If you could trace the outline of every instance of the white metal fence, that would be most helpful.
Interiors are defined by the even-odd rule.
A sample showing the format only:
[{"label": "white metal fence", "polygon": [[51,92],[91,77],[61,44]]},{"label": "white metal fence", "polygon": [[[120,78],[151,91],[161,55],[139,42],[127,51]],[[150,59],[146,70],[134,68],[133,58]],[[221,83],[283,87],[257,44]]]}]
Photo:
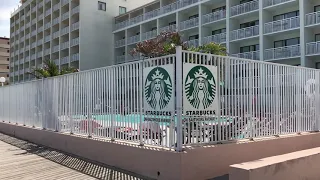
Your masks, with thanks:
[{"label": "white metal fence", "polygon": [[[227,57],[183,51],[178,46],[177,54],[113,66],[57,77],[1,87],[0,92],[0,119],[3,121],[58,131],[139,143],[171,148],[175,148],[179,152],[183,146],[189,145],[213,143],[243,139],[319,130],[319,86],[320,74],[318,70],[243,59],[235,57]],[[172,107],[164,113],[155,107],[168,104],[172,101]],[[148,108],[154,105],[156,110],[151,112]],[[167,71],[167,75],[161,71],[161,67]],[[152,76],[146,75],[148,71],[153,72]]]}]

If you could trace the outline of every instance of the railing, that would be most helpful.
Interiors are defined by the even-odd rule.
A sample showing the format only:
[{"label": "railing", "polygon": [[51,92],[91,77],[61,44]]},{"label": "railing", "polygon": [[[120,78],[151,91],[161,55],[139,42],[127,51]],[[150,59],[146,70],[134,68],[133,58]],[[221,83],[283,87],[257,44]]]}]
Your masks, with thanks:
[{"label": "railing", "polygon": [[320,54],[320,41],[316,42],[311,42],[306,44],[306,55],[315,55]]},{"label": "railing", "polygon": [[[20,126],[33,127],[54,132],[94,137],[89,140],[108,140],[135,145],[149,145],[182,151],[183,147],[233,142],[258,138],[319,131],[319,104],[320,98],[318,94],[320,70],[249,60],[233,57],[216,56],[211,54],[196,53],[177,49],[177,54],[166,56],[101,68],[94,70],[38,80],[7,86],[0,88],[1,99],[0,104],[0,119],[7,123],[16,124]],[[161,116],[149,113],[156,108],[161,108],[157,113],[166,114]],[[118,56],[117,60],[124,61],[124,56]],[[222,81],[224,85],[220,88],[216,88]],[[68,63],[69,58],[65,57],[64,63]],[[150,95],[144,91],[155,93]],[[149,76],[139,76],[144,73]]]},{"label": "railing", "polygon": [[136,24],[143,21],[143,17],[145,17],[143,15],[139,15],[139,16],[134,17],[129,20],[130,24],[131,25]]},{"label": "railing", "polygon": [[195,18],[191,19],[184,21],[180,23],[180,30],[183,30],[191,28],[196,27],[199,25],[199,18]]},{"label": "railing", "polygon": [[32,21],[32,25],[36,23],[37,21],[37,19],[33,19]]},{"label": "railing", "polygon": [[177,10],[178,8],[177,2],[176,2],[169,4],[162,7],[161,6],[161,10],[163,14],[171,12]]},{"label": "railing", "polygon": [[305,15],[305,24],[306,26],[320,24],[320,13],[319,11],[317,12],[310,13]]},{"label": "railing", "polygon": [[15,53],[17,56],[19,54],[19,50],[16,50]]},{"label": "railing", "polygon": [[116,29],[120,29],[128,26],[129,24],[129,20],[127,20],[125,21],[116,23],[115,27]]},{"label": "railing", "polygon": [[59,65],[59,59],[55,59],[54,61],[56,65]]},{"label": "railing", "polygon": [[141,38],[142,36],[142,40],[146,40],[151,39],[157,36],[157,30],[154,30],[152,31],[147,32],[143,33],[142,34]]},{"label": "railing", "polygon": [[37,54],[37,56],[38,58],[43,56],[43,51],[39,51]]},{"label": "railing", "polygon": [[75,38],[71,40],[71,46],[74,46],[79,45],[80,40],[79,36],[78,38]]},{"label": "railing", "polygon": [[20,23],[19,19],[17,19],[15,23],[16,25]]},{"label": "railing", "polygon": [[46,23],[44,27],[45,30],[51,27],[51,22],[47,23]]},{"label": "railing", "polygon": [[300,27],[300,20],[299,16],[294,17],[281,20],[271,22],[267,23],[265,23],[264,28],[264,33],[270,33],[283,31],[293,29]]},{"label": "railing", "polygon": [[49,16],[51,13],[51,9],[49,9],[45,11],[45,17]]},{"label": "railing", "polygon": [[35,36],[37,33],[37,31],[35,30],[31,32],[31,36]]},{"label": "railing", "polygon": [[267,60],[274,60],[288,58],[299,57],[301,55],[300,52],[300,45],[291,45],[293,46],[288,46],[276,48],[269,49],[265,50],[264,55],[264,59]]},{"label": "railing", "polygon": [[80,56],[78,52],[77,54],[73,54],[71,57],[71,62],[78,61],[79,61]]},{"label": "railing", "polygon": [[128,45],[136,43],[140,41],[140,35],[134,35],[136,36],[129,37],[127,43]]},{"label": "railing", "polygon": [[159,28],[159,31],[162,32],[176,32],[177,31],[177,27],[176,24],[172,24],[174,25],[171,25],[164,27]]},{"label": "railing", "polygon": [[31,55],[31,60],[35,60],[36,56],[36,54],[32,54],[34,55]]},{"label": "railing", "polygon": [[42,20],[44,18],[44,14],[42,14],[38,16],[38,21]]},{"label": "railing", "polygon": [[29,62],[30,60],[30,56],[26,56],[25,61],[25,62]]},{"label": "railing", "polygon": [[71,15],[73,15],[79,13],[80,9],[80,7],[78,6],[74,8],[71,10]]},{"label": "railing", "polygon": [[44,54],[45,56],[50,54],[50,49],[46,49],[44,52]]},{"label": "railing", "polygon": [[37,8],[42,8],[44,4],[45,3],[41,2],[40,3],[39,2],[37,6],[39,7]]},{"label": "railing", "polygon": [[30,49],[30,45],[26,45],[26,50],[29,50]]},{"label": "railing", "polygon": [[156,9],[151,11],[144,14],[144,20],[146,20],[156,17],[160,14],[161,10],[160,12],[160,8],[158,9]]},{"label": "railing", "polygon": [[20,75],[24,74],[24,70],[22,69],[20,70],[19,71],[19,75]]},{"label": "railing", "polygon": [[190,47],[198,47],[199,45],[199,40],[197,39],[193,39],[195,40],[190,40],[186,42],[187,46]]},{"label": "railing", "polygon": [[29,28],[31,24],[29,21],[26,25],[26,28]]},{"label": "railing", "polygon": [[52,36],[53,38],[51,39],[54,39],[60,36],[60,31],[56,31],[58,32],[54,32]]},{"label": "railing", "polygon": [[62,0],[61,4],[61,8],[62,7],[70,2],[68,1],[70,0]]},{"label": "railing", "polygon": [[69,62],[69,57],[67,56],[68,57],[64,57],[60,59],[60,64],[68,64]]},{"label": "railing", "polygon": [[36,5],[35,7],[32,8],[32,13],[36,11],[37,9]]},{"label": "railing", "polygon": [[43,31],[44,29],[44,27],[42,26],[40,27],[39,27],[37,32],[39,33]]},{"label": "railing", "polygon": [[63,14],[61,20],[63,21],[69,18],[69,12],[67,12]]},{"label": "railing", "polygon": [[253,1],[252,1],[245,3],[241,4],[231,7],[231,16],[234,16],[246,13],[260,9],[259,8],[259,1],[257,0]]},{"label": "railing", "polygon": [[64,28],[61,30],[61,36],[65,35],[65,34],[69,33],[69,26]]},{"label": "railing", "polygon": [[21,26],[23,27],[20,27],[20,32],[23,32],[25,30],[25,26]]},{"label": "railing", "polygon": [[71,29],[73,31],[79,29],[80,24],[78,23],[80,22],[75,22],[77,23],[72,24]]},{"label": "railing", "polygon": [[249,59],[256,60],[260,60],[260,51],[253,51],[249,52],[235,54],[232,54],[231,56],[240,58]]},{"label": "railing", "polygon": [[116,48],[120,47],[125,46],[126,40],[127,39],[120,39],[122,40],[118,40],[115,42],[115,46]]},{"label": "railing", "polygon": [[283,3],[291,1],[296,1],[294,0],[263,0],[263,6],[266,7],[272,6]]},{"label": "railing", "polygon": [[63,50],[69,48],[69,41],[67,42],[61,43],[61,50]]},{"label": "railing", "polygon": [[119,55],[121,56],[117,56],[116,59],[116,63],[121,63],[125,62],[126,56],[124,55]]},{"label": "railing", "polygon": [[35,48],[37,44],[38,43],[34,42],[31,44],[31,48]]},{"label": "railing", "polygon": [[58,52],[60,50],[60,46],[58,45],[57,45],[53,47],[52,52],[53,53]]},{"label": "railing", "polygon": [[21,22],[22,21],[25,19],[25,15],[22,15],[20,18]]},{"label": "railing", "polygon": [[59,23],[60,21],[60,17],[58,17],[54,19],[53,19],[52,23],[53,21],[52,26],[53,26]]},{"label": "railing", "polygon": [[47,35],[49,36],[46,36],[44,42],[45,40],[45,43],[50,41],[51,39],[51,35]]},{"label": "railing", "polygon": [[14,63],[15,65],[19,65],[19,61],[15,61]]},{"label": "railing", "polygon": [[30,68],[26,68],[25,70],[25,74],[26,73],[30,72]]},{"label": "railing", "polygon": [[60,9],[60,3],[58,3],[54,5],[53,8],[53,12],[54,12],[59,9]]},{"label": "railing", "polygon": [[45,0],[45,4],[49,3],[51,0]]},{"label": "railing", "polygon": [[43,39],[41,39],[37,41],[37,45],[39,45],[43,44]]},{"label": "railing", "polygon": [[221,11],[209,13],[210,14],[203,15],[203,24],[205,24],[215,22],[226,18],[226,12],[225,10],[221,10]]},{"label": "railing", "polygon": [[230,39],[231,41],[236,40],[252,37],[260,35],[259,34],[259,25],[255,25],[257,26],[253,26],[245,28],[232,31],[231,31],[230,35]]}]

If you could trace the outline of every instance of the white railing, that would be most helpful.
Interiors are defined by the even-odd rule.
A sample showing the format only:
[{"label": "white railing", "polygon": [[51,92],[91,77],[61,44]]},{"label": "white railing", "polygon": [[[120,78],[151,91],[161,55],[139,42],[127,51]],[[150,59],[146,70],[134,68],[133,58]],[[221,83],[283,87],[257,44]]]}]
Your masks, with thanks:
[{"label": "white railing", "polygon": [[55,59],[54,61],[56,65],[59,65],[59,59]]},{"label": "white railing", "polygon": [[51,14],[51,9],[49,9],[45,11],[45,17],[46,17]]},{"label": "white railing", "polygon": [[115,42],[115,46],[116,48],[120,47],[125,46],[126,40],[127,39],[120,39],[122,40],[118,40]]},{"label": "white railing", "polygon": [[288,58],[299,57],[301,55],[300,52],[300,45],[291,45],[293,46],[288,46],[276,48],[269,49],[265,50],[264,55],[264,59],[267,60],[274,60]]},{"label": "white railing", "polygon": [[186,42],[187,46],[190,47],[198,47],[199,45],[199,40],[197,39],[193,39],[195,40],[190,40]]},{"label": "white railing", "polygon": [[253,51],[249,52],[235,54],[232,54],[231,56],[240,58],[249,59],[256,60],[260,60],[260,51]]},{"label": "white railing", "polygon": [[31,32],[31,36],[35,36],[37,33],[37,31],[35,30]]},{"label": "white railing", "polygon": [[41,2],[37,4],[38,8],[42,8],[44,4],[45,3]]},{"label": "white railing", "polygon": [[63,21],[69,18],[69,12],[64,13],[61,17],[62,17],[61,20]]},{"label": "white railing", "polygon": [[44,14],[40,14],[38,17],[38,21],[42,20],[44,18]]},{"label": "white railing", "polygon": [[172,24],[174,25],[171,25],[164,27],[159,28],[159,31],[162,32],[176,32],[177,31],[177,27],[176,24]]},{"label": "white railing", "polygon": [[29,62],[30,60],[30,56],[26,56],[25,58],[25,62]]},{"label": "white railing", "polygon": [[199,25],[199,18],[193,18],[188,20],[187,20],[180,23],[180,30],[183,30],[191,28],[196,27]]},{"label": "white railing", "polygon": [[177,2],[176,2],[169,4],[162,7],[161,8],[161,13],[163,13],[163,14],[171,12],[177,10],[178,6],[177,7]]},{"label": "white railing", "polygon": [[30,68],[26,68],[25,70],[26,74],[28,72],[30,72]]},{"label": "white railing", "polygon": [[60,9],[60,3],[58,3],[54,5],[53,8],[53,12],[59,9]]},{"label": "white railing", "polygon": [[[233,142],[245,139],[251,139],[306,132],[320,131],[319,108],[320,98],[318,94],[320,71],[318,70],[250,60],[234,57],[217,56],[210,54],[196,53],[177,49],[178,56],[172,55],[105,67],[89,71],[42,79],[24,83],[6,86],[0,89],[1,98],[0,105],[0,119],[7,123],[34,127],[52,132],[89,136],[92,141],[99,140],[109,140],[138,145],[150,145],[182,151],[183,146],[201,146],[209,144]],[[159,91],[154,91],[155,95],[140,93],[145,91],[153,93],[155,79],[139,76],[144,73],[154,76],[161,85],[159,90],[168,89],[163,100]],[[149,113],[164,103],[164,109],[155,112],[167,115],[154,115]],[[69,63],[69,56],[61,59],[62,63]],[[118,56],[117,60],[124,61],[124,56]],[[215,88],[222,83],[224,87]]]},{"label": "white railing", "polygon": [[77,23],[72,24],[71,29],[73,31],[79,29],[80,24],[78,23],[80,22],[75,22]]},{"label": "white railing", "polygon": [[36,47],[37,43],[35,42],[34,41],[31,45],[31,49],[32,48]]},{"label": "white railing", "polygon": [[56,31],[58,32],[54,32],[52,36],[53,38],[51,39],[54,39],[60,36],[60,31]]},{"label": "white railing", "polygon": [[160,14],[161,10],[160,12],[160,8],[158,9],[156,9],[151,11],[144,14],[144,20],[146,20],[156,17]]},{"label": "white railing", "polygon": [[127,43],[128,45],[136,43],[140,41],[140,35],[134,35],[136,36],[129,37]]},{"label": "white railing", "polygon": [[37,21],[37,19],[33,19],[32,22],[32,24],[35,24]]},{"label": "white railing", "polygon": [[125,62],[126,56],[124,55],[119,55],[121,56],[117,56],[116,59],[116,63],[119,64],[117,63],[121,63]]},{"label": "white railing", "polygon": [[295,0],[263,0],[263,6],[265,7],[272,6],[283,3],[291,1],[297,1]]},{"label": "white railing", "polygon": [[231,16],[234,16],[246,13],[260,9],[259,8],[259,1],[257,0],[253,1],[252,1],[245,3],[241,4],[231,7]]},{"label": "white railing", "polygon": [[320,54],[320,41],[316,42],[311,42],[306,44],[306,55],[315,55]]},{"label": "white railing", "polygon": [[31,60],[34,60],[36,58],[36,54],[32,54],[34,55],[31,55]]},{"label": "white railing", "polygon": [[30,27],[31,23],[29,21],[26,25],[26,28]]},{"label": "white railing", "polygon": [[152,30],[154,31],[150,31],[148,32],[142,33],[142,40],[145,40],[152,39],[157,36],[157,30]]},{"label": "white railing", "polygon": [[69,0],[62,0],[61,3],[61,7],[69,3]]},{"label": "white railing", "polygon": [[231,41],[236,40],[243,39],[251,37],[258,36],[259,34],[259,25],[255,25],[257,26],[253,26],[241,29],[231,31],[230,34],[230,39]]},{"label": "white railing", "polygon": [[43,56],[43,51],[41,51],[37,53],[37,56],[38,58]]},{"label": "white railing", "polygon": [[221,10],[221,11],[214,12],[204,15],[203,16],[203,24],[205,24],[215,22],[226,18],[226,12],[225,10]]},{"label": "white railing", "polygon": [[26,45],[26,50],[29,50],[30,49],[30,45]]},{"label": "white railing", "polygon": [[25,28],[25,26],[21,26],[23,27],[20,27],[20,32],[23,32]]},{"label": "white railing", "polygon": [[53,26],[59,23],[60,21],[60,17],[58,17],[54,19],[53,19],[52,23],[53,21],[52,26]]},{"label": "white railing", "polygon": [[58,52],[60,50],[60,46],[58,45],[54,46],[52,49],[52,53]]},{"label": "white railing", "polygon": [[129,25],[129,20],[125,20],[127,21],[124,21],[116,23],[115,28],[116,30],[119,29],[126,27]]},{"label": "white railing", "polygon": [[46,23],[44,27],[45,30],[51,27],[51,22],[47,23]]},{"label": "white railing", "polygon": [[19,65],[19,61],[15,61],[14,63],[15,65]]},{"label": "white railing", "polygon": [[179,9],[185,7],[196,3],[200,1],[201,0],[179,0],[178,2],[177,0],[177,5]]},{"label": "white railing", "polygon": [[50,41],[51,39],[51,35],[47,35],[49,36],[46,36],[44,42],[45,40],[45,43]]},{"label": "white railing", "polygon": [[37,8],[36,6],[32,8],[32,12],[35,12]]},{"label": "white railing", "polygon": [[43,43],[43,39],[41,39],[37,41],[37,45],[41,45]]},{"label": "white railing", "polygon": [[76,7],[71,10],[71,14],[73,15],[79,13],[80,9],[80,7],[78,6]]},{"label": "white railing", "polygon": [[20,21],[24,21],[25,17],[25,15],[23,15],[20,17]]},{"label": "white railing", "polygon": [[80,40],[79,36],[78,38],[75,38],[71,40],[71,46],[74,46],[79,45],[80,41]]},{"label": "white railing", "polygon": [[129,20],[130,24],[131,25],[136,24],[143,21],[143,17],[145,17],[143,15],[139,15],[139,16],[134,17]]},{"label": "white railing", "polygon": [[24,70],[22,69],[20,70],[19,71],[19,75],[24,74]]},{"label": "white railing", "polygon": [[50,49],[46,49],[45,51],[44,49],[44,54],[45,56],[50,54]]},{"label": "white railing", "polygon": [[269,23],[265,23],[264,28],[264,33],[270,33],[283,31],[293,29],[299,28],[300,26],[300,20],[299,16],[297,16],[295,17],[289,18],[281,20],[270,22]]},{"label": "white railing", "polygon": [[43,31],[44,29],[44,27],[42,26],[40,27],[39,27],[37,32],[39,33]]},{"label": "white railing", "polygon": [[80,56],[78,52],[77,54],[75,54],[71,55],[71,62],[78,61],[79,61]]},{"label": "white railing", "polygon": [[65,35],[65,34],[69,33],[69,26],[64,28],[61,30],[61,36]]},{"label": "white railing", "polygon": [[320,13],[319,11],[317,12],[310,13],[305,15],[305,24],[306,26],[320,24]]},{"label": "white railing", "polygon": [[68,57],[64,57],[60,59],[60,63],[63,64],[68,64],[69,63],[69,59],[71,59],[67,56]]},{"label": "white railing", "polygon": [[67,42],[61,43],[61,50],[63,50],[69,48],[69,41]]}]

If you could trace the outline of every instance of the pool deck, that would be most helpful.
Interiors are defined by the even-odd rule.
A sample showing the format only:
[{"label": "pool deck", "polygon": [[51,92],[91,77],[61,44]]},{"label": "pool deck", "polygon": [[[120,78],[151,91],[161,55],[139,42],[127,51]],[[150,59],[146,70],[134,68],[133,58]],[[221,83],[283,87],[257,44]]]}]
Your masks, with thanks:
[{"label": "pool deck", "polygon": [[30,179],[35,180],[40,179],[45,180],[53,179],[51,180],[62,179],[69,180],[73,179],[80,180],[100,179],[117,180],[147,179],[147,178],[128,172],[110,167],[107,167],[103,165],[99,165],[50,149],[8,136],[0,133],[0,179],[13,180],[19,180],[23,179],[26,180]]}]

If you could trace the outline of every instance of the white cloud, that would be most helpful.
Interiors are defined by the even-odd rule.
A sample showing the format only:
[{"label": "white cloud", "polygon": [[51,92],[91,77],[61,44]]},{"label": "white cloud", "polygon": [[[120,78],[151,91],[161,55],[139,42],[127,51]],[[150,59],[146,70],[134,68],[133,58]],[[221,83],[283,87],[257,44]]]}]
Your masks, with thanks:
[{"label": "white cloud", "polygon": [[11,14],[14,10],[18,8],[19,0],[0,0],[0,37],[3,36],[9,37],[10,27],[10,20]]}]

